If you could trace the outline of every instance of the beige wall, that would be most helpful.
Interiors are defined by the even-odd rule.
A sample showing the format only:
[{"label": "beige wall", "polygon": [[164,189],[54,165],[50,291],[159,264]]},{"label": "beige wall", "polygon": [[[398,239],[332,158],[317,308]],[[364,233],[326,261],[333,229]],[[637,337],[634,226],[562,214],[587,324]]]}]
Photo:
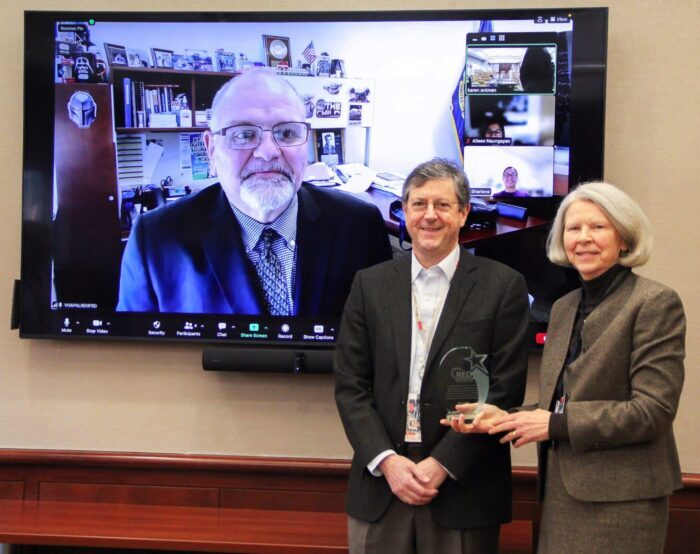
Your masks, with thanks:
[{"label": "beige wall", "polygon": [[[317,0],[241,2],[233,1],[156,0],[152,2],[100,0],[55,2],[23,0],[5,3],[0,12],[0,165],[3,169],[3,200],[0,206],[0,311],[7,323],[0,330],[0,448],[66,449],[348,458],[351,454],[334,407],[330,376],[246,375],[203,372],[200,368],[201,347],[36,341],[22,340],[8,328],[12,281],[19,276],[21,202],[23,9],[132,9],[233,10],[237,9],[314,10],[320,5]],[[700,24],[700,3],[696,0],[648,1],[616,0],[610,9],[606,143],[606,178],[631,192],[647,212],[656,228],[656,246],[652,262],[640,272],[675,287],[683,298],[689,323],[686,385],[676,426],[683,471],[700,473],[700,415],[694,404],[700,395],[699,359],[700,277],[698,254],[700,193],[698,187],[700,69],[698,61],[697,29]],[[601,2],[533,1],[410,2],[405,0],[381,3],[381,9],[438,8],[607,5]],[[325,0],[323,9],[373,9],[377,2]],[[534,465],[534,449],[528,448],[515,454],[515,464]],[[532,359],[530,381],[536,381],[537,358]]]}]

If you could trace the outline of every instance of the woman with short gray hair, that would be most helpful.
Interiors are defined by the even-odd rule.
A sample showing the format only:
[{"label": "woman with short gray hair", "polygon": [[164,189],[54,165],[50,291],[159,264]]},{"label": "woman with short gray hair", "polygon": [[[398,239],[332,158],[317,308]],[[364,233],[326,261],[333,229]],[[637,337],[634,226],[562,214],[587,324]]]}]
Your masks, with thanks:
[{"label": "woman with short gray hair", "polygon": [[[531,442],[538,442],[540,490],[543,506],[538,553],[584,553],[599,552],[660,554],[664,550],[670,494],[681,487],[680,466],[672,427],[684,379],[685,317],[681,300],[672,289],[630,271],[648,260],[652,243],[650,223],[636,202],[621,190],[605,182],[583,184],[569,194],[560,205],[548,239],[547,252],[551,262],[577,269],[582,286],[554,303],[539,375],[539,403],[508,413],[495,406],[485,404],[470,424],[461,417],[445,423],[460,433],[502,433],[501,443],[512,442],[516,448]],[[464,413],[474,412],[475,404],[457,407]]]}]

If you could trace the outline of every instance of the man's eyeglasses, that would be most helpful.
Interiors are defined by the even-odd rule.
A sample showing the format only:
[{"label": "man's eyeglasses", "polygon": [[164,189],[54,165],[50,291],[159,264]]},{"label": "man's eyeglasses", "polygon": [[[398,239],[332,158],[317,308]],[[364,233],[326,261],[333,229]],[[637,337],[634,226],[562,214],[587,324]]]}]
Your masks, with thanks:
[{"label": "man's eyeglasses", "polygon": [[505,177],[515,178],[519,175],[515,172],[507,172],[509,171],[503,173],[504,178]]},{"label": "man's eyeglasses", "polygon": [[411,211],[418,213],[422,213],[427,211],[429,206],[432,205],[434,210],[438,212],[445,213],[449,212],[454,205],[459,205],[459,202],[451,202],[444,200],[438,200],[431,202],[424,200],[414,200],[408,203]]},{"label": "man's eyeglasses", "polygon": [[262,140],[262,136],[264,132],[271,132],[274,142],[280,147],[289,147],[298,146],[306,143],[308,136],[310,125],[305,122],[283,122],[275,125],[270,129],[265,129],[256,125],[233,125],[212,133],[212,134],[224,136],[228,147],[235,150],[246,150],[258,148]]}]

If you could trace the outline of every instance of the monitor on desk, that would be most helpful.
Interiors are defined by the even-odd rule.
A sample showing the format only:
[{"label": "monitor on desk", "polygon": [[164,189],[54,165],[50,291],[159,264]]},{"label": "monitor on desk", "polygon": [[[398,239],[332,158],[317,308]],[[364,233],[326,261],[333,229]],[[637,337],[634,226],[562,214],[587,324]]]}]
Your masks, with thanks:
[{"label": "monitor on desk", "polygon": [[[607,9],[449,11],[233,13],[141,12],[27,12],[25,18],[24,186],[20,333],[22,337],[171,341],[315,351],[333,348],[348,286],[358,266],[341,273],[327,270],[325,287],[309,285],[299,273],[294,295],[317,298],[315,307],[272,316],[260,298],[238,310],[215,303],[176,303],[173,290],[163,286],[164,304],[121,302],[119,290],[127,272],[122,262],[126,245],[136,242],[137,224],[146,212],[174,214],[193,198],[215,197],[218,179],[211,169],[202,133],[210,125],[212,99],[221,86],[251,66],[270,66],[294,87],[302,100],[309,129],[307,162],[315,161],[327,135],[337,157],[347,163],[363,163],[378,173],[405,175],[420,161],[437,156],[463,163],[476,195],[526,207],[529,213],[545,221],[553,215],[558,199],[579,182],[602,177]],[[472,244],[475,253],[500,259],[526,274],[537,319],[547,322],[550,302],[573,285],[567,274],[544,260],[544,225],[531,225]],[[541,80],[552,86],[528,85],[526,59],[533,48],[552,62]],[[321,206],[337,206],[345,193],[303,185]],[[321,267],[335,268],[340,251],[321,247],[305,254]],[[180,227],[167,228],[155,242],[168,242],[176,234],[194,240],[198,225],[186,219]],[[242,293],[234,284],[219,284],[233,304]],[[191,265],[195,278],[213,263],[210,257]],[[211,287],[194,288],[185,293],[199,302]],[[342,211],[325,214],[339,227],[345,225]],[[173,270],[168,277],[185,281],[189,275]]]}]

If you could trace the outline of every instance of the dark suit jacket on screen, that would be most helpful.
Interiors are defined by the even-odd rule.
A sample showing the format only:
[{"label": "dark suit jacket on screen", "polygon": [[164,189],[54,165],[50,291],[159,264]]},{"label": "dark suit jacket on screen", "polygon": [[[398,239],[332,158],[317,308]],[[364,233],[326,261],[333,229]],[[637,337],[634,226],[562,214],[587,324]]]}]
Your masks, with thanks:
[{"label": "dark suit jacket on screen", "polygon": [[[528,304],[525,283],[522,276],[500,263],[473,256],[461,249],[460,257],[433,340],[422,384],[420,410],[423,455],[432,456],[457,478],[445,480],[431,506],[433,515],[439,523],[448,528],[466,528],[495,525],[510,519],[511,504],[510,483],[511,475],[509,445],[500,445],[497,437],[485,435],[461,435],[438,423],[446,413],[437,384],[439,359],[452,348],[470,346],[479,354],[486,354],[491,386],[487,401],[504,408],[517,406],[524,394],[526,370],[526,332],[528,324]],[[346,506],[350,516],[373,523],[383,515],[393,495],[385,478],[372,476],[365,466],[374,458],[388,448],[403,454],[410,361],[412,319],[411,304],[411,255],[359,272],[354,281],[343,316],[335,357],[336,399],[345,431],[354,450]]]},{"label": "dark suit jacket on screen", "polygon": [[[580,356],[565,369],[566,391],[570,394],[566,406],[569,441],[560,441],[557,447],[563,484],[569,494],[578,500],[595,502],[640,500],[670,495],[673,490],[681,487],[680,467],[672,427],[684,378],[685,317],[680,299],[673,289],[631,273],[586,319],[582,333],[582,350]],[[563,297],[554,304],[541,366],[539,391],[540,407],[548,410],[565,359],[581,295],[580,288]]]},{"label": "dark suit jacket on screen", "polygon": [[[126,247],[122,263],[118,311],[255,314],[265,313],[263,298],[255,270],[245,254],[239,225],[221,185],[217,184],[139,217]],[[298,193],[296,293],[294,293],[296,312],[301,315],[339,315],[356,271],[391,258],[391,250],[383,220],[377,208],[343,193],[302,185]]]}]

